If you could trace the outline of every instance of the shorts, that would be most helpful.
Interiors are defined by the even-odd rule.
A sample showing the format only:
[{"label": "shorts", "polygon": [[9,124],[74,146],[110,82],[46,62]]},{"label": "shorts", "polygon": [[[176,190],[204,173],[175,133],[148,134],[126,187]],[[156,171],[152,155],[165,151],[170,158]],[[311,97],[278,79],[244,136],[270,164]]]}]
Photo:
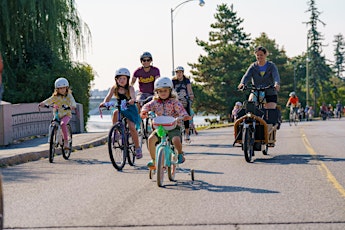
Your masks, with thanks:
[{"label": "shorts", "polygon": [[[172,141],[172,138],[176,136],[181,137],[181,130],[179,126],[176,126],[175,129],[168,131],[168,136],[170,141]],[[152,134],[156,135],[158,138],[158,139],[160,143],[160,137],[158,137],[157,133],[156,134],[157,130],[158,129],[154,130]]]},{"label": "shorts", "polygon": [[265,95],[266,103],[272,102],[277,103],[277,95]]},{"label": "shorts", "polygon": [[136,99],[138,102],[143,101],[144,101],[149,97],[154,95],[155,94],[147,93],[138,92],[136,98]]}]

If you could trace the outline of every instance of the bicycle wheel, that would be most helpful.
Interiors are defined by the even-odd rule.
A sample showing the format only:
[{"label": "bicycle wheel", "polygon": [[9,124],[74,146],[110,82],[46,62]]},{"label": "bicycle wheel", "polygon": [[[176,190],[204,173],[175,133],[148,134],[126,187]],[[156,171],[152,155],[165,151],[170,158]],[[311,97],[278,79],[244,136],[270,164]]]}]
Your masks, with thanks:
[{"label": "bicycle wheel", "polygon": [[168,167],[168,177],[170,181],[175,181],[176,169],[177,171],[176,163],[174,162],[177,162],[178,154],[175,152],[174,154],[170,154],[170,159],[171,165],[172,166]]},{"label": "bicycle wheel", "polygon": [[141,120],[140,125],[140,130],[138,131],[139,145],[141,149],[143,144],[145,141],[147,144],[147,138],[145,134],[144,120]]},{"label": "bicycle wheel", "polygon": [[56,126],[54,124],[51,128],[50,140],[49,141],[50,145],[49,146],[49,162],[52,163],[53,163],[55,153],[57,146],[56,142],[57,142],[56,138],[57,132],[58,131]]},{"label": "bicycle wheel", "polygon": [[165,169],[164,164],[165,150],[162,146],[161,148],[159,148],[156,161],[157,167],[156,165],[157,175],[157,185],[160,187],[164,186],[163,185]]},{"label": "bicycle wheel", "polygon": [[72,130],[70,124],[67,124],[68,141],[69,150],[64,150],[66,149],[62,148],[62,154],[64,159],[68,160],[71,154],[72,150]]},{"label": "bicycle wheel", "polygon": [[128,149],[127,153],[127,157],[129,165],[134,166],[135,164],[136,155],[135,154],[135,148],[131,134],[130,135],[129,130],[127,130],[127,149]]},{"label": "bicycle wheel", "polygon": [[149,120],[150,119],[146,118],[143,124],[144,126],[144,136],[146,144],[147,150],[148,148],[148,138],[152,132],[151,123],[150,125]]},{"label": "bicycle wheel", "polygon": [[293,119],[293,115],[291,112],[289,115],[289,125],[292,126]]},{"label": "bicycle wheel", "polygon": [[110,158],[111,161],[113,166],[119,171],[123,168],[126,162],[126,158],[128,149],[127,148],[125,135],[123,135],[123,131],[120,125],[120,124],[117,123],[110,129],[108,137],[108,150]]},{"label": "bicycle wheel", "polygon": [[247,162],[251,162],[254,150],[253,149],[253,144],[251,143],[252,133],[250,130],[250,128],[243,128],[243,134],[242,138],[243,144],[243,148],[245,159]]},{"label": "bicycle wheel", "polygon": [[298,115],[295,111],[294,116],[294,125],[297,126],[299,120]]}]

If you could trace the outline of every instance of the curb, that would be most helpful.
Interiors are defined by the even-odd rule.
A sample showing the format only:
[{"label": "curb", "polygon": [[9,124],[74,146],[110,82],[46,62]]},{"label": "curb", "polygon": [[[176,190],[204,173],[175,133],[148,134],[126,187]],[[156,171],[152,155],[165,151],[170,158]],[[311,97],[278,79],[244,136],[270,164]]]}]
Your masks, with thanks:
[{"label": "curb", "polygon": [[[16,165],[33,161],[39,160],[43,158],[48,158],[49,154],[49,150],[47,148],[47,150],[25,153],[0,159],[0,167],[4,167]],[[94,140],[88,143],[86,143],[78,145],[73,146],[72,151],[81,150],[98,146],[103,145],[107,143],[107,136],[106,136]],[[61,156],[61,153],[56,154]]]}]

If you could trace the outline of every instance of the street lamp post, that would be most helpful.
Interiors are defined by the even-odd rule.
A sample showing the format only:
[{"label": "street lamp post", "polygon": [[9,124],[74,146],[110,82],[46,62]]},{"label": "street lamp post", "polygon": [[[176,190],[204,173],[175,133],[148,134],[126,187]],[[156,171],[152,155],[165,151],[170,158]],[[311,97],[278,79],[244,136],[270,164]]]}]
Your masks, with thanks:
[{"label": "street lamp post", "polygon": [[[179,4],[174,8],[171,8],[171,33],[172,49],[172,76],[174,76],[174,68],[175,70],[174,63],[174,42],[173,25],[173,20],[174,22],[173,15],[174,11],[179,7],[184,4],[191,1],[197,1],[195,0],[187,0]],[[202,0],[199,0],[199,5],[202,6],[206,3]]]},{"label": "street lamp post", "polygon": [[[307,50],[306,65],[306,104],[310,105],[309,104],[309,35],[307,35]],[[315,106],[314,109],[315,111]]]}]

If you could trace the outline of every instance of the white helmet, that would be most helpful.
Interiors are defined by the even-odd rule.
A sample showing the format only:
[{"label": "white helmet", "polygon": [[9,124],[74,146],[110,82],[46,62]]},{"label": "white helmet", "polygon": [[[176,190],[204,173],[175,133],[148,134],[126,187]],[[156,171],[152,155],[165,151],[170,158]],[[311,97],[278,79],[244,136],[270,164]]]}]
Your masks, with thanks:
[{"label": "white helmet", "polygon": [[235,105],[240,106],[242,106],[242,103],[238,101],[235,103]]},{"label": "white helmet", "polygon": [[180,71],[184,72],[184,68],[181,66],[179,66],[175,68],[175,73],[176,71]]},{"label": "white helmet", "polygon": [[295,92],[291,92],[289,95],[291,98],[291,96],[295,96],[297,94]]},{"label": "white helmet", "polygon": [[168,77],[161,77],[157,79],[154,84],[154,90],[160,89],[163,88],[168,88],[173,89],[173,84],[172,80]]},{"label": "white helmet", "polygon": [[126,68],[121,68],[117,69],[115,74],[115,78],[118,76],[125,76],[130,77],[130,73],[128,69]]},{"label": "white helmet", "polygon": [[55,88],[69,87],[69,83],[67,79],[63,78],[58,78],[55,82]]}]

